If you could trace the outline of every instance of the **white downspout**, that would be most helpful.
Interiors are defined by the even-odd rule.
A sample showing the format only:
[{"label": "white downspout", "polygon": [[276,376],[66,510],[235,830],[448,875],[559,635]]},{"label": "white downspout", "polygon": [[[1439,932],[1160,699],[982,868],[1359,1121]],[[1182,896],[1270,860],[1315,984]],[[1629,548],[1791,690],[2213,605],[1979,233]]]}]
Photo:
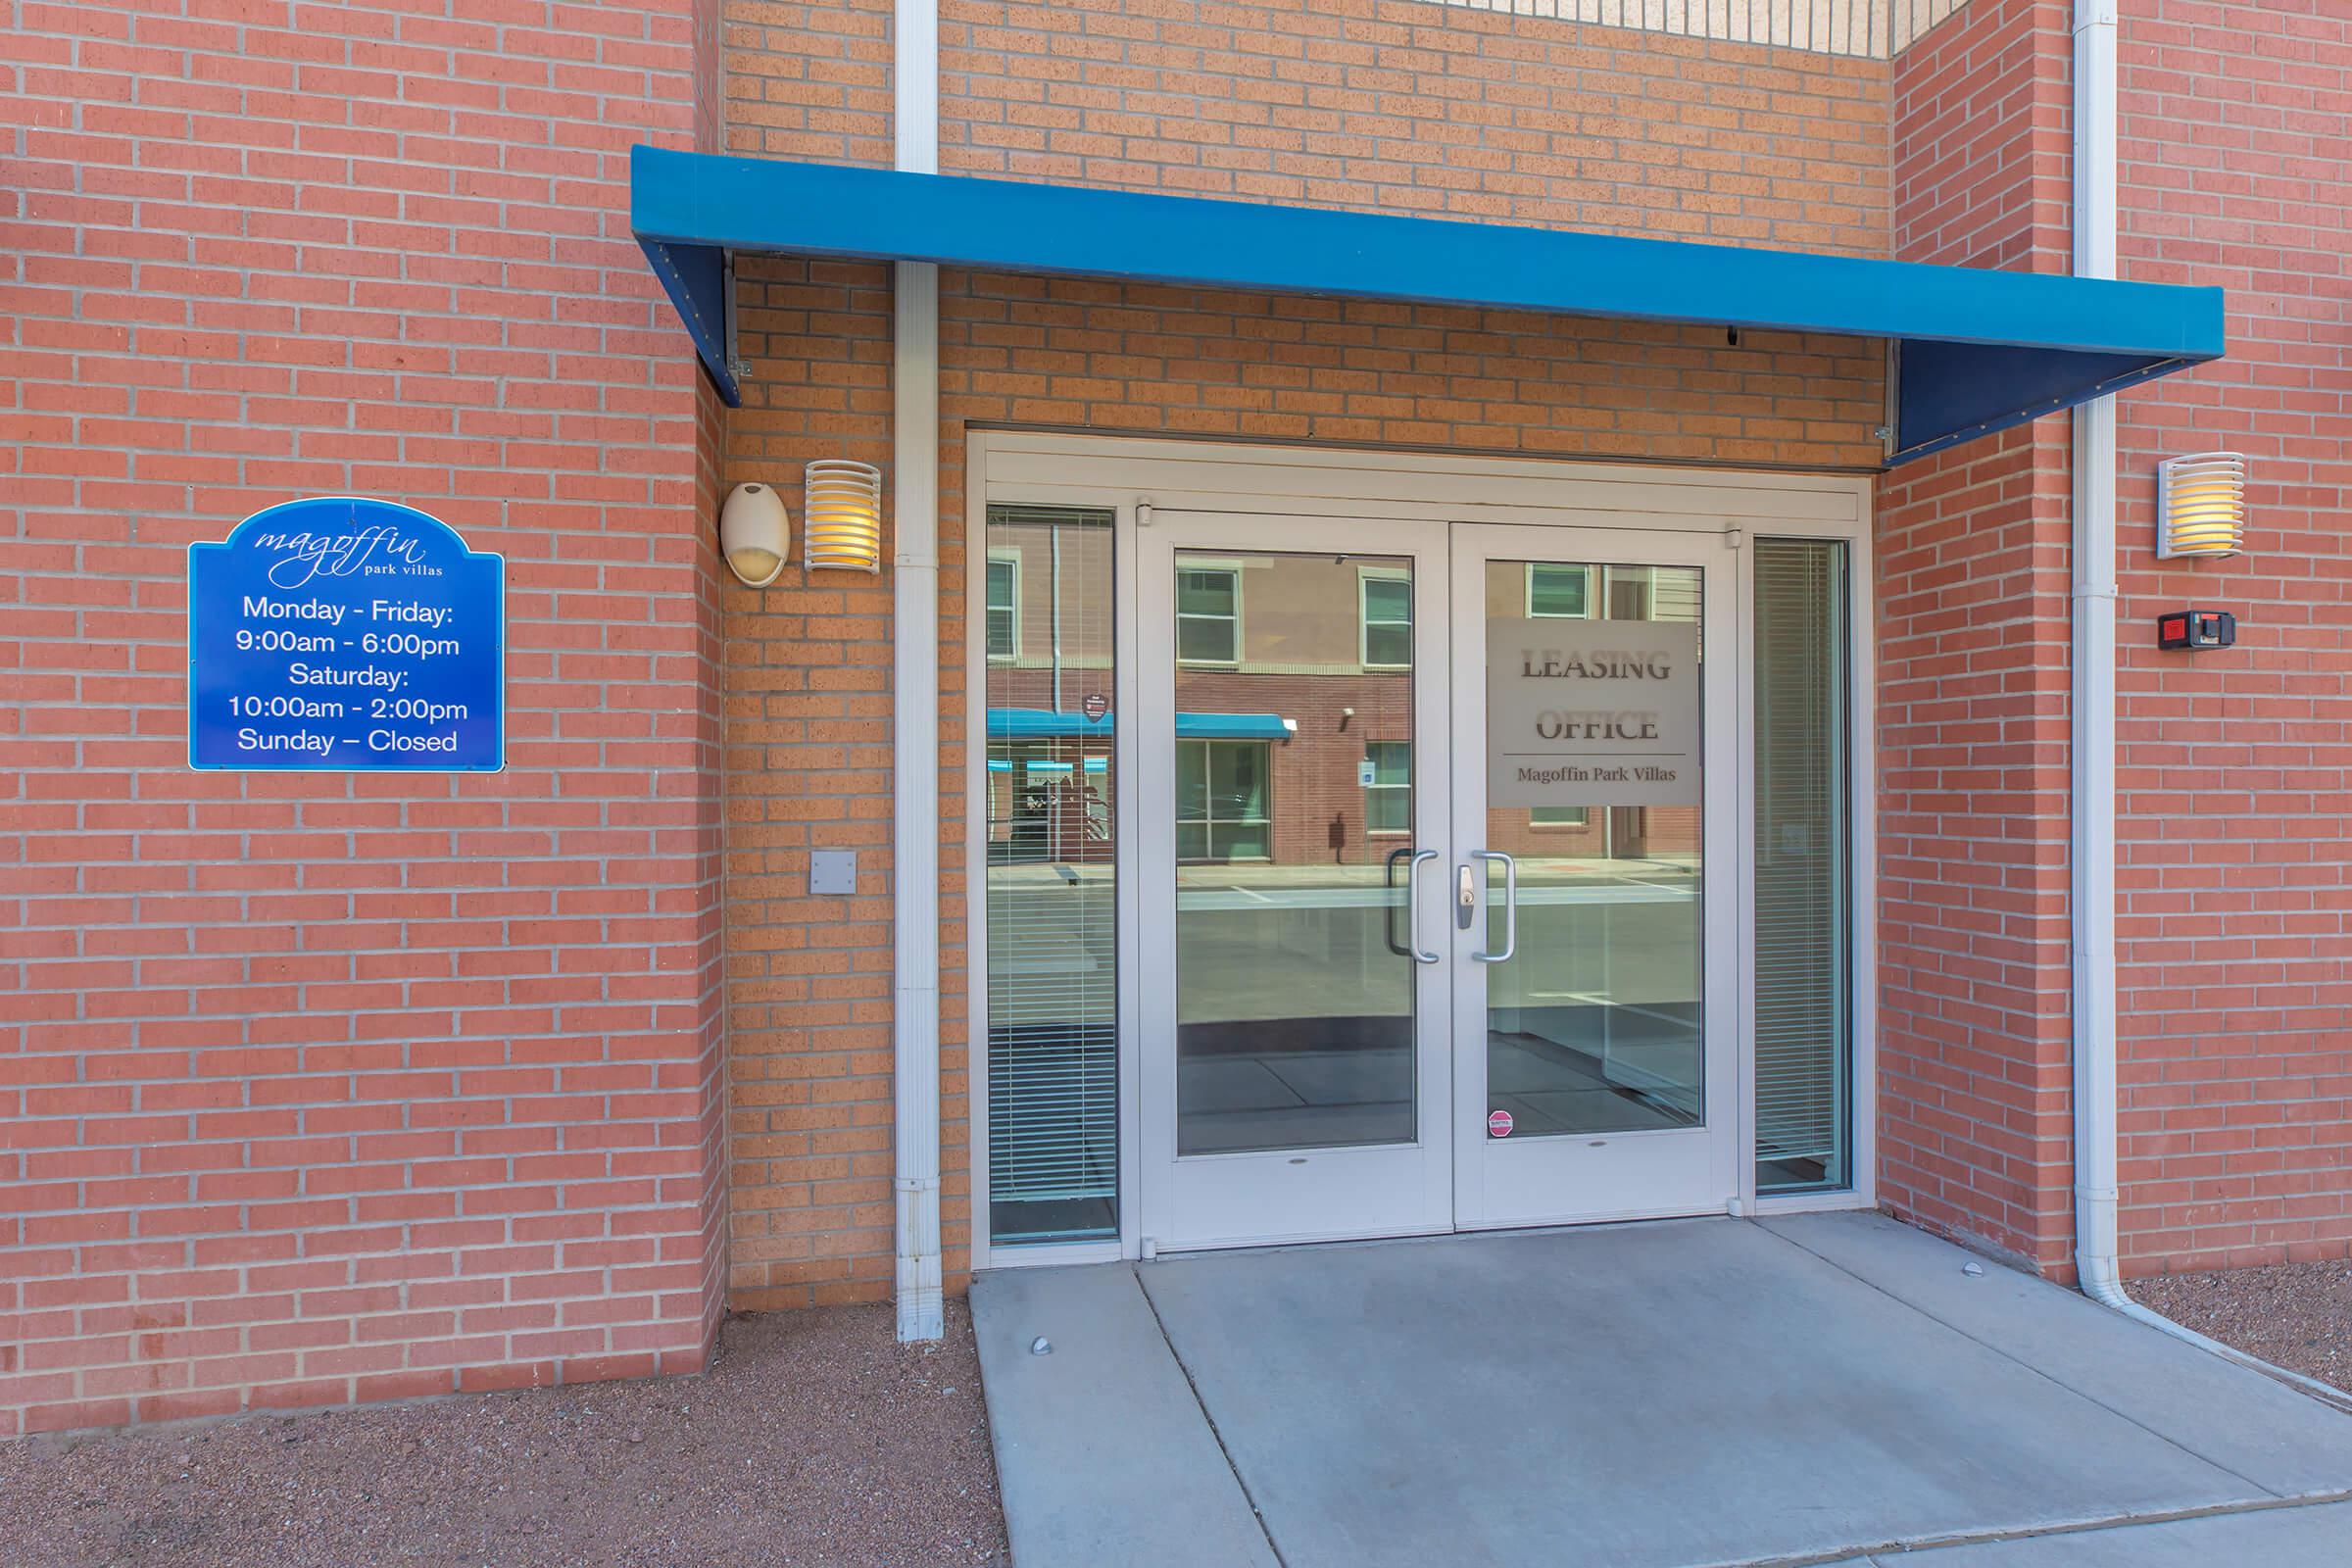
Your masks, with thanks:
[{"label": "white downspout", "polygon": [[[2102,397],[2073,412],[2074,524],[2072,805],[2071,829],[2077,1265],[2082,1293],[2127,1316],[2352,1410],[2352,1396],[2207,1338],[2134,1301],[2124,1289],[2119,1262],[2119,1098],[2115,912],[2117,608],[2117,423],[2114,398]],[[2074,271],[2082,277],[2113,278],[2117,273],[2118,195],[2117,0],[2075,0]]]},{"label": "white downspout", "polygon": [[[895,1201],[897,1336],[902,1342],[936,1340],[944,1334],[939,1109],[939,836],[938,274],[935,264],[899,262],[894,267],[893,466],[895,480],[893,754]],[[895,166],[900,171],[936,173],[938,162],[938,24],[936,0],[897,0],[894,37]]]},{"label": "white downspout", "polygon": [[[2083,1291],[2111,1305],[2125,1305],[2118,1267],[2118,1100],[2114,914],[2115,883],[2116,487],[2117,445],[2114,399],[2103,397],[2078,407],[2073,414],[2074,531],[2071,868],[2077,1260]],[[2074,270],[2078,275],[2109,279],[2116,275],[2117,197],[2116,0],[2076,0],[2074,27]]]}]

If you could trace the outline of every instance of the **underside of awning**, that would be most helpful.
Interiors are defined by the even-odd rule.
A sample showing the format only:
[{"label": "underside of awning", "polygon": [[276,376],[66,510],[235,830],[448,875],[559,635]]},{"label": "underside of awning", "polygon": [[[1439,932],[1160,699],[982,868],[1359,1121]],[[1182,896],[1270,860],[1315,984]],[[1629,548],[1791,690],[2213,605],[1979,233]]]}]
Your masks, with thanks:
[{"label": "underside of awning", "polygon": [[1891,344],[1889,461],[1897,464],[2224,354],[2222,290],[1857,259],[1501,225],[637,148],[632,149],[632,227],[727,403],[740,404],[728,276],[735,253],[913,261],[999,270],[1872,338]]}]

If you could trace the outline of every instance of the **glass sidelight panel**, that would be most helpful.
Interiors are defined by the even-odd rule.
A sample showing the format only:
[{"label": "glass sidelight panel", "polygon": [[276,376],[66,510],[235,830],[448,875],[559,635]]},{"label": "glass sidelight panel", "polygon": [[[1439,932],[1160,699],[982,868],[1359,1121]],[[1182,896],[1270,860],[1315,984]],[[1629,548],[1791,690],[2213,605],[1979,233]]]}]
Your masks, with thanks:
[{"label": "glass sidelight panel", "polygon": [[1827,540],[1760,539],[1755,542],[1755,1126],[1758,1190],[1767,1193],[1850,1187],[1852,1003],[1848,801],[1850,661],[1847,639],[1846,545]]},{"label": "glass sidelight panel", "polygon": [[1413,590],[1409,561],[1323,554],[1214,555],[1185,551],[1176,556],[1175,624],[1147,634],[1172,638],[1176,655],[1174,714],[1176,773],[1177,1152],[1184,1155],[1407,1143],[1416,1136],[1413,1005],[1416,968],[1404,930],[1405,872],[1412,851]]},{"label": "glass sidelight panel", "polygon": [[992,506],[985,520],[985,741],[989,1233],[996,1244],[1095,1239],[1117,1235],[1116,902],[1114,735],[1113,514],[1105,510]]},{"label": "glass sidelight panel", "polygon": [[1511,920],[1516,953],[1488,968],[1488,1136],[1520,1139],[1695,1127],[1706,1123],[1702,920],[1700,617],[1703,590],[1698,568],[1591,563],[1490,562],[1485,586],[1489,706],[1487,847],[1516,860],[1516,910],[1507,913],[1500,865],[1489,865],[1487,951],[1496,951]]}]

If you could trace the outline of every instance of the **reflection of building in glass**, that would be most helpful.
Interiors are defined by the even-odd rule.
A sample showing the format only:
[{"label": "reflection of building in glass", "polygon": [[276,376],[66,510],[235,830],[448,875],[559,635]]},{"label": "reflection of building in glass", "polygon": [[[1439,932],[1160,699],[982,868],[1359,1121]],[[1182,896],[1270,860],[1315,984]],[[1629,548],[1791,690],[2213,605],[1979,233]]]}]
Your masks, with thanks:
[{"label": "reflection of building in glass", "polygon": [[[1488,972],[1487,1108],[1508,1113],[1515,1138],[1635,1131],[1697,1124],[1704,1114],[1703,956],[1700,935],[1700,811],[1696,806],[1615,807],[1568,802],[1539,808],[1489,807],[1485,844],[1518,858],[1520,894],[1513,927],[1519,957]],[[1489,623],[1554,618],[1693,623],[1700,619],[1699,575],[1693,569],[1504,561],[1488,564],[1484,598]]]},{"label": "reflection of building in glass", "polygon": [[[1178,854],[1185,861],[1362,864],[1410,838],[1415,776],[1411,714],[1413,582],[1406,563],[1383,558],[1293,555],[1187,556],[1177,569]],[[1683,569],[1514,562],[1491,574],[1489,617],[1548,616],[1696,621],[1696,574]],[[1492,846],[1514,854],[1680,858],[1695,851],[1697,814],[1693,808],[1598,808],[1565,805],[1520,814]]]},{"label": "reflection of building in glass", "polygon": [[[1188,556],[1177,570],[1175,625],[1146,632],[1176,639],[1178,855],[1186,862],[1365,863],[1410,836],[1415,762],[1411,731],[1413,581],[1405,563],[1379,557]],[[989,705],[987,809],[992,858],[1083,860],[1107,858],[1113,761],[1111,615],[1102,602],[1072,595],[1072,584],[1109,581],[1111,529],[1078,524],[1047,509],[999,509],[989,527],[984,624]],[[1545,615],[1695,621],[1694,574],[1677,569],[1523,562],[1490,573],[1488,613],[1496,619]],[[1695,808],[1555,807],[1525,813],[1492,846],[1515,854],[1680,858],[1695,849]]]},{"label": "reflection of building in glass", "polygon": [[991,861],[1108,861],[1112,856],[1113,713],[1112,531],[1108,513],[1037,508],[998,508],[990,512],[982,623],[988,707],[985,801]]},{"label": "reflection of building in glass", "polygon": [[[1367,556],[1181,551],[1174,564],[1172,615],[1138,634],[1172,641],[1173,708],[1149,705],[1172,745],[1174,819],[1160,828],[1177,864],[1178,1147],[1189,1153],[1405,1142],[1416,1137],[1414,966],[1405,948],[1402,869],[1417,842],[1416,792],[1446,759],[1415,756],[1416,582],[1409,560]],[[997,1235],[1102,1234],[1115,1224],[1115,662],[1110,514],[1003,506],[990,512],[979,633],[986,657],[986,808],[989,850],[991,1210]],[[1528,1134],[1686,1124],[1698,1114],[1697,808],[1563,803],[1490,811],[1486,844],[1522,859],[1521,960],[1490,977],[1494,1099]],[[1697,621],[1697,575],[1689,569],[1507,562],[1487,568],[1487,617]]]},{"label": "reflection of building in glass", "polygon": [[1403,895],[1395,858],[1412,845],[1414,588],[1409,562],[1394,558],[1181,552],[1175,564],[1178,1151],[1186,1155],[1404,1143],[1416,1137],[1412,961],[1399,945]]},{"label": "reflection of building in glass", "polygon": [[1112,516],[1100,509],[992,508],[988,517],[981,629],[985,660],[983,789],[987,826],[987,987],[991,1232],[997,1241],[1117,1234],[1115,760]]}]

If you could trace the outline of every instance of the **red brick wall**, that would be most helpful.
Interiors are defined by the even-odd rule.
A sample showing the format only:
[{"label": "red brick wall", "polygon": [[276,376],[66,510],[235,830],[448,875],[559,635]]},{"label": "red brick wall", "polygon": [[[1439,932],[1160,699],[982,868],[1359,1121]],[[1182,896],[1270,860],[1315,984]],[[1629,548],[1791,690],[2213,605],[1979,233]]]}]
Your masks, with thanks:
[{"label": "red brick wall", "polygon": [[[2123,398],[2119,814],[2124,1248],[2130,1272],[2352,1253],[2352,997],[2346,794],[2352,736],[2337,700],[2352,656],[2342,627],[2352,577],[2344,531],[2348,364],[2339,295],[2352,160],[2340,131],[2351,103],[2352,22],[2311,5],[2134,0],[2121,18],[2124,275],[2229,288],[2229,360]],[[2067,456],[2061,423],[1898,472],[1882,497],[1884,734],[1883,1176],[1889,1203],[1925,1222],[1996,1242],[2062,1275],[2071,1244],[2065,858]],[[2068,265],[2069,95],[2066,7],[1978,0],[1896,62],[1895,233],[1906,258],[2053,270]],[[2157,564],[2152,553],[2154,466],[2161,458],[2221,446],[2253,458],[2251,551],[2227,564]],[[2156,652],[2149,626],[2159,611],[2196,602],[2238,612],[2240,648],[2191,660]],[[1925,650],[1941,627],[1969,636],[1967,662],[1940,670]],[[2028,581],[1990,566],[2010,548],[2034,555]],[[1981,788],[1997,777],[2028,788],[1988,810]]]},{"label": "red brick wall", "polygon": [[1881,1202],[1927,1228],[1989,1243],[2047,1270],[2063,1264],[2070,1246],[2070,935],[2067,915],[2069,487],[2062,441],[2029,426],[1896,470],[1881,491],[1877,520],[1880,894],[1879,1171]]},{"label": "red brick wall", "polygon": [[[2062,1272],[2071,1248],[2070,945],[2067,906],[2070,513],[2066,421],[2049,419],[1894,469],[1877,501],[1880,822],[1879,1192],[1887,1207],[1930,1228],[1992,1244],[2041,1268]],[[2068,267],[2068,8],[2055,0],[1975,0],[1894,62],[1894,229],[1899,260],[2049,271]]]},{"label": "red brick wall", "polygon": [[[696,1366],[720,1308],[879,1298],[890,1279],[889,574],[721,583],[708,521],[732,481],[796,484],[808,457],[888,458],[888,272],[879,266],[747,264],[740,347],[755,364],[743,412],[720,411],[626,232],[625,147],[632,139],[875,165],[889,161],[889,0],[786,7],[761,0],[455,0],[455,8],[20,4],[0,76],[0,317],[20,443],[0,452],[0,1432]],[[2232,361],[2127,400],[2124,909],[2127,1230],[2136,1268],[2352,1250],[2346,950],[2343,485],[2344,18],[2256,0],[2133,0],[2125,24],[2127,272],[2232,287]],[[1977,0],[1890,66],[1396,0],[950,3],[943,154],[949,170],[2044,270],[2066,266],[2066,0]],[[2064,423],[2048,422],[1899,471],[1881,496],[1883,1184],[1892,1207],[2063,1272],[2067,1234]],[[943,1123],[952,1283],[970,1222],[962,1014],[963,433],[968,422],[1833,467],[1872,466],[1881,388],[1873,345],[1437,310],[950,273],[943,306]],[[183,549],[273,500],[344,489],[420,505],[510,561],[511,768],[493,779],[194,776],[180,766]],[[2257,458],[2255,554],[2227,567],[2154,567],[2143,547],[2155,456],[2227,442]],[[2131,640],[2156,609],[2194,596],[2245,613],[2244,646],[2189,664]],[[857,897],[808,898],[808,853],[858,849]]]},{"label": "red brick wall", "polygon": [[2072,0],[1971,0],[1960,12],[1936,25],[1894,61],[1892,93],[1892,253],[1898,260],[2040,272],[2071,271]]},{"label": "red brick wall", "polygon": [[[0,1433],[697,1367],[713,1321],[719,1231],[715,606],[710,540],[697,514],[713,414],[625,223],[627,143],[692,141],[693,19],[685,0],[458,0],[449,8],[200,0],[177,6],[19,4],[0,68],[0,314],[15,439],[0,462]],[[509,563],[509,767],[495,777],[194,774],[184,768],[184,546],[289,496],[352,491],[418,505]]]},{"label": "red brick wall", "polygon": [[[2123,399],[2119,830],[2124,1234],[2128,1271],[2230,1265],[2352,1253],[2352,332],[2348,332],[2345,260],[2352,242],[2352,12],[2326,0],[2127,0],[2122,16],[2122,269],[2133,278],[2228,287],[2229,359]],[[2155,464],[2164,457],[2222,447],[2249,455],[2252,477],[2248,553],[2224,564],[2156,563],[2151,550]],[[2191,604],[2233,610],[2241,619],[2235,650],[2184,657],[2153,648],[2153,616]]]}]

